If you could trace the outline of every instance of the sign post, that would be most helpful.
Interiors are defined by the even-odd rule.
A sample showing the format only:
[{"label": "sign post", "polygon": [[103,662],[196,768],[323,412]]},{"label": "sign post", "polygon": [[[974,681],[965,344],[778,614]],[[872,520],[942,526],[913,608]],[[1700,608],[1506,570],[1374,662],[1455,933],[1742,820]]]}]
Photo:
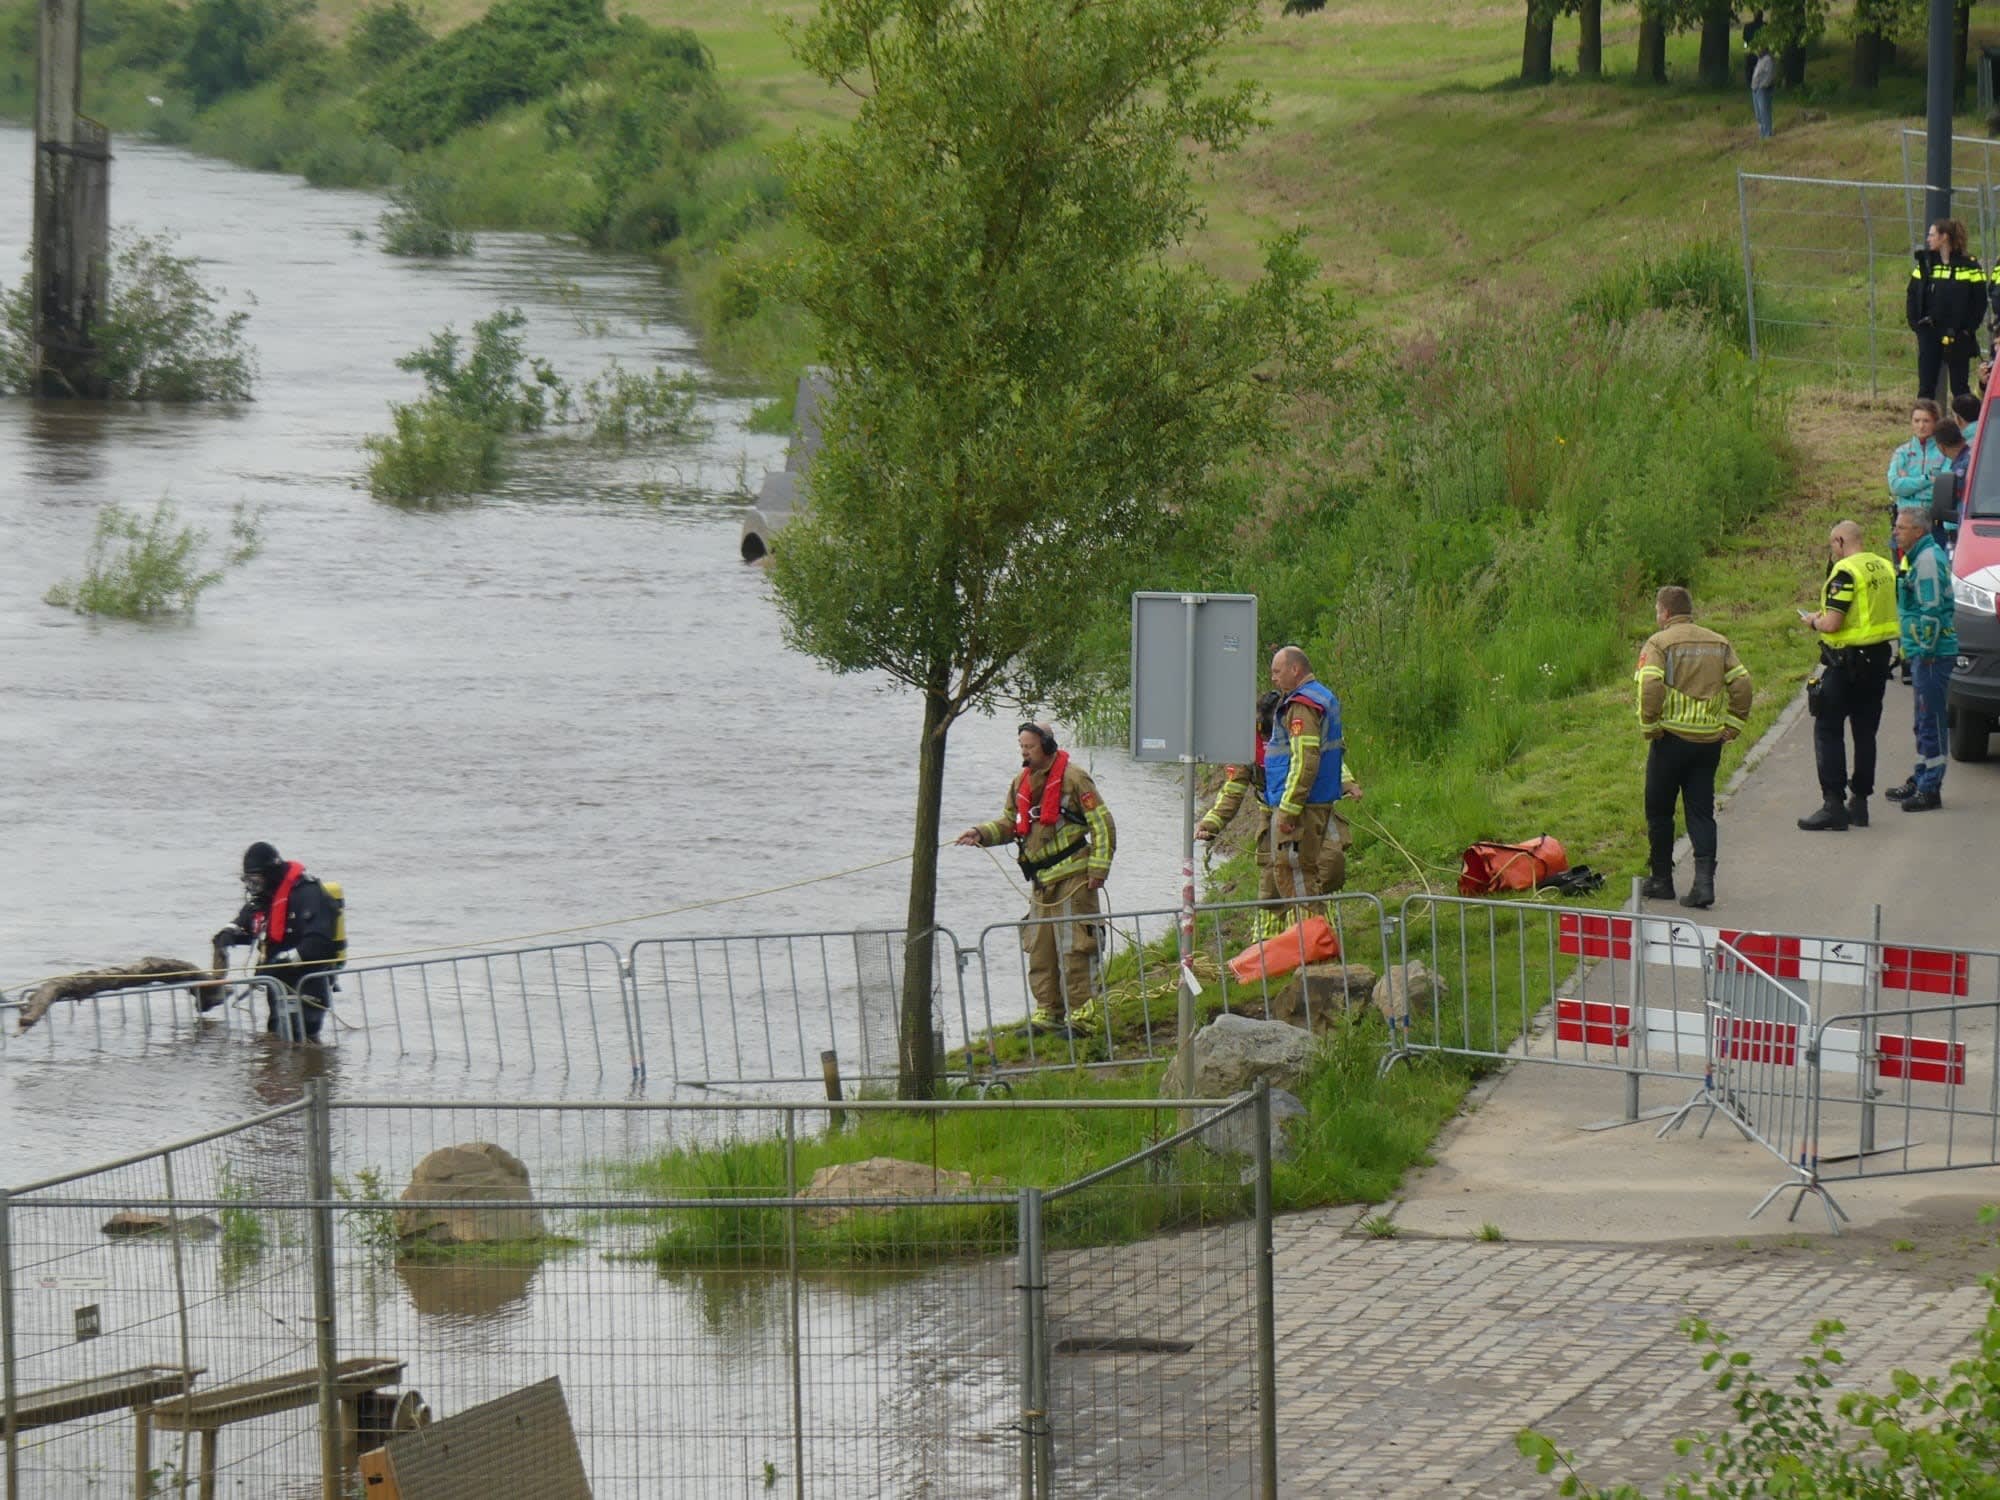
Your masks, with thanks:
[{"label": "sign post", "polygon": [[1131,672],[1132,693],[1131,748],[1136,760],[1181,763],[1184,780],[1179,952],[1180,969],[1175,1086],[1184,1096],[1192,1091],[1189,1061],[1195,1002],[1201,987],[1194,971],[1196,766],[1201,763],[1232,762],[1247,764],[1254,759],[1254,724],[1258,676],[1257,599],[1252,595],[1140,592],[1132,597]]}]

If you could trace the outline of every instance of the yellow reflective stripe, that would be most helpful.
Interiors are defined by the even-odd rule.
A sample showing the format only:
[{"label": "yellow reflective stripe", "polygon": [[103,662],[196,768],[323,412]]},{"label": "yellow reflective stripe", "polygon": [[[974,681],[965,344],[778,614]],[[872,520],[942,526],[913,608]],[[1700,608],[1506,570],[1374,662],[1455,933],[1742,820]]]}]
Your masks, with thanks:
[{"label": "yellow reflective stripe", "polygon": [[1736,667],[1726,672],[1724,680],[1725,684],[1732,682],[1738,678],[1747,675],[1747,669],[1740,662]]},{"label": "yellow reflective stripe", "polygon": [[1109,870],[1113,838],[1103,804],[1100,802],[1097,806],[1086,810],[1086,818],[1091,836],[1089,866],[1095,870]]},{"label": "yellow reflective stripe", "polygon": [[1659,724],[1664,728],[1711,732],[1724,726],[1726,713],[1719,701],[1694,699],[1680,690],[1670,687],[1666,691]]},{"label": "yellow reflective stripe", "polygon": [[1634,674],[1634,680],[1642,682],[1650,677],[1664,680],[1665,674],[1662,667],[1647,664],[1640,667]]},{"label": "yellow reflective stripe", "polygon": [[1299,735],[1290,738],[1291,759],[1286,782],[1281,794],[1280,811],[1296,814],[1303,809],[1298,799],[1301,789],[1303,762],[1301,752],[1305,747],[1320,748],[1321,737],[1312,735]]},{"label": "yellow reflective stripe", "polygon": [[1728,713],[1724,713],[1724,726],[1734,729],[1740,733],[1747,728],[1747,721]]}]

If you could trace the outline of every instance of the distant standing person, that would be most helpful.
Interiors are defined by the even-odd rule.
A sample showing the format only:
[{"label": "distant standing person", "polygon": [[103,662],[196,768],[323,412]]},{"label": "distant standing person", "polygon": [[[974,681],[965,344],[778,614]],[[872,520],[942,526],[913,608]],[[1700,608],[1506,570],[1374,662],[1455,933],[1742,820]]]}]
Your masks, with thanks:
[{"label": "distant standing person", "polygon": [[1949,462],[1936,441],[1935,432],[1941,415],[1937,402],[1921,398],[1914,403],[1911,416],[1912,437],[1894,449],[1887,468],[1887,488],[1890,499],[1889,517],[1893,529],[1897,507],[1907,504],[1928,504],[1935,475],[1948,467]]},{"label": "distant standing person", "polygon": [[1099,1016],[1094,1001],[1095,966],[1098,954],[1100,897],[1115,855],[1115,825],[1089,774],[1060,749],[1051,725],[1028,721],[1017,728],[1022,768],[1009,784],[1000,817],[964,830],[955,842],[969,847],[1017,844],[1017,862],[1030,887],[1030,911],[1021,932],[1034,1008],[1028,1028],[1036,1034],[1092,1025]]},{"label": "distant standing person", "polygon": [[1896,535],[1903,554],[1898,573],[1898,606],[1902,653],[1913,674],[1916,763],[1909,781],[1885,793],[1908,813],[1941,808],[1941,787],[1946,767],[1945,742],[1947,693],[1958,650],[1952,575],[1948,557],[1932,536],[1930,507],[1911,505],[1898,511]]},{"label": "distant standing person", "polygon": [[1767,45],[1759,50],[1751,71],[1750,88],[1753,110],[1760,139],[1770,139],[1774,133],[1773,100],[1777,69],[1775,59]]},{"label": "distant standing person", "polygon": [[1640,728],[1650,742],[1644,792],[1651,874],[1641,893],[1649,899],[1673,899],[1672,857],[1676,800],[1681,804],[1694,854],[1695,876],[1680,905],[1705,909],[1713,904],[1718,841],[1714,810],[1714,782],[1723,744],[1740,736],[1753,700],[1752,680],[1727,638],[1692,623],[1692,597],[1685,587],[1669,585],[1656,595],[1657,631],[1644,643],[1635,674]]},{"label": "distant standing person", "polygon": [[1938,219],[1927,228],[1925,246],[1913,252],[1914,264],[1906,294],[1906,321],[1918,340],[1917,397],[1929,400],[1941,396],[1941,383],[1947,376],[1952,395],[1970,394],[1970,364],[1979,354],[1978,331],[1988,311],[1988,277],[1977,261],[1968,255],[1966,227],[1956,219]]},{"label": "distant standing person", "polygon": [[[1820,676],[1811,697],[1816,765],[1824,805],[1816,812],[1798,820],[1798,828],[1809,831],[1837,831],[1869,825],[1868,800],[1875,787],[1878,730],[1891,666],[1892,644],[1898,633],[1895,571],[1888,559],[1864,550],[1862,527],[1846,519],[1831,529],[1828,548],[1831,559],[1816,611],[1801,614],[1803,624],[1819,638]],[[1854,748],[1852,778],[1848,773],[1846,737],[1851,732]]]}]

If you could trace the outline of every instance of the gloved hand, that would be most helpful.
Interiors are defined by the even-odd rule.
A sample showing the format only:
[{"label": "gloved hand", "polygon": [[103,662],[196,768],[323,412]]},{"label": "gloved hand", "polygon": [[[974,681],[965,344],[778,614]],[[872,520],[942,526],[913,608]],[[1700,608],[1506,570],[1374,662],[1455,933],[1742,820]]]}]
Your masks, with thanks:
[{"label": "gloved hand", "polygon": [[250,935],[242,929],[232,925],[219,930],[212,939],[213,946],[220,947],[246,946],[252,941]]}]

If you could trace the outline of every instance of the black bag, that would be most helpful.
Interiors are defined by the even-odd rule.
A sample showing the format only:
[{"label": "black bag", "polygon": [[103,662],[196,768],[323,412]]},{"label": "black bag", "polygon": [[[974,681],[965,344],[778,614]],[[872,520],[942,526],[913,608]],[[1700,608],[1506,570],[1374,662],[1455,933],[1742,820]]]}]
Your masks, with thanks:
[{"label": "black bag", "polygon": [[1807,703],[1808,714],[1815,718],[1819,717],[1822,711],[1823,679],[1827,668],[1823,663],[1814,667],[1806,681]]}]

